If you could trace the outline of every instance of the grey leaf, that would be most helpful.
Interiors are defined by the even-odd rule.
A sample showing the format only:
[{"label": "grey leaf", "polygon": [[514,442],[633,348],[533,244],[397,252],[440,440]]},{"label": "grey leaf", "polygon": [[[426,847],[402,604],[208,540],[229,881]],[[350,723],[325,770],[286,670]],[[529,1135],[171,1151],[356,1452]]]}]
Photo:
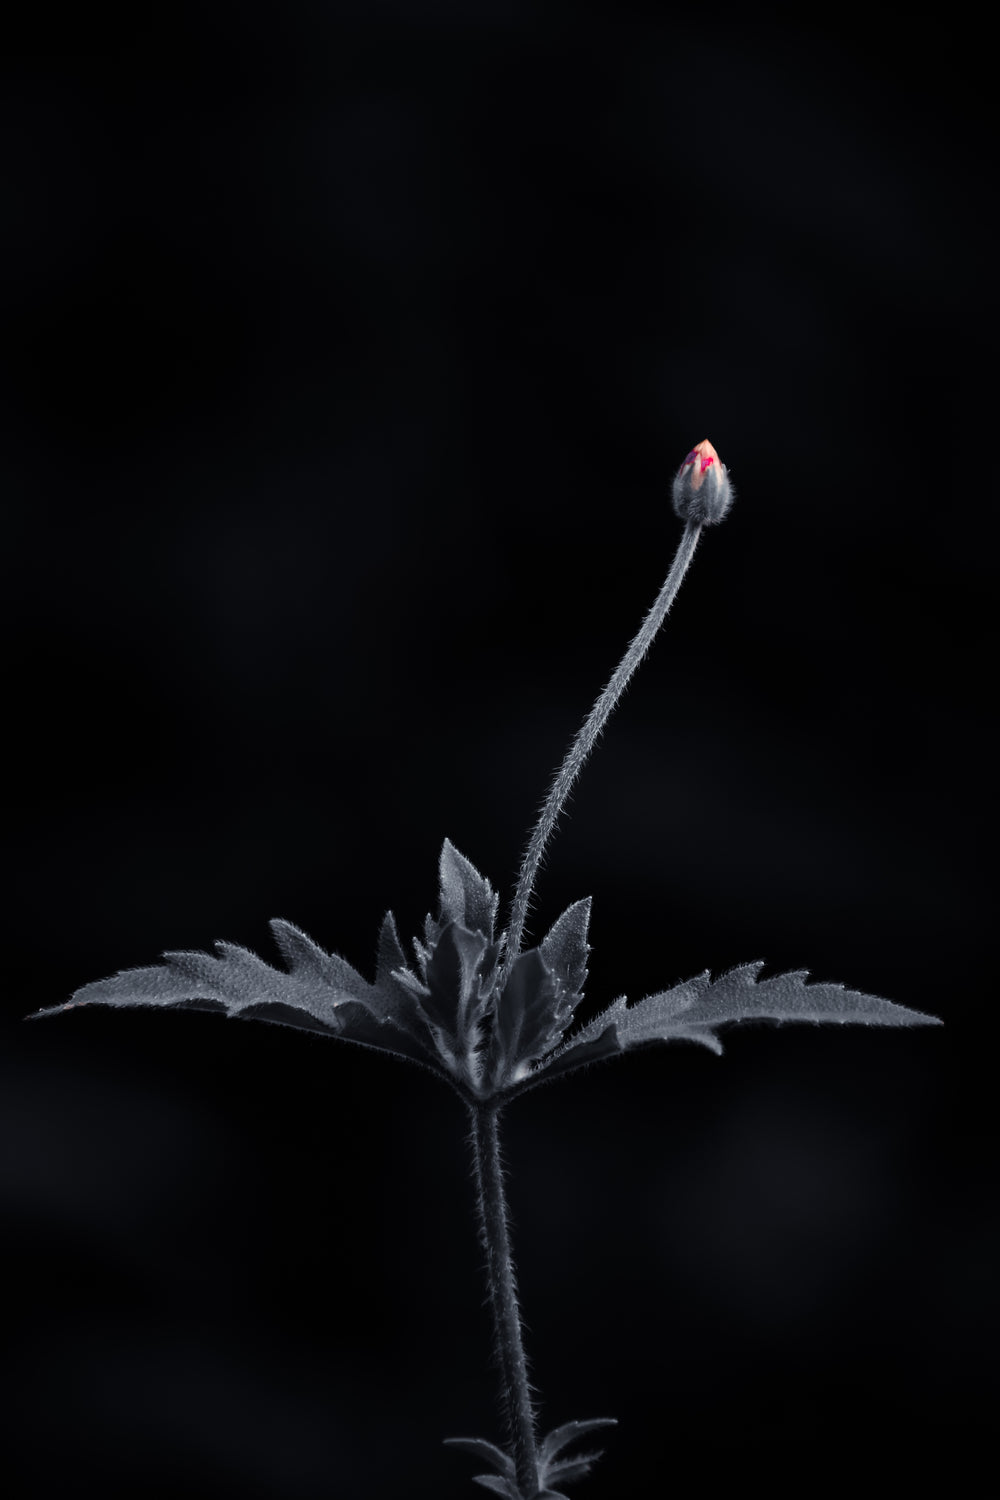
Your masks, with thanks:
[{"label": "grey leaf", "polygon": [[512,1481],[516,1480],[516,1472],[513,1459],[499,1447],[483,1439],[462,1437],[443,1440],[446,1445],[458,1448],[492,1464],[501,1475]]},{"label": "grey leaf", "polygon": [[472,1477],[474,1482],[502,1497],[506,1500],[523,1500],[520,1490],[514,1482],[492,1475],[477,1475]]},{"label": "grey leaf", "polygon": [[547,1470],[546,1481],[571,1483],[589,1474],[595,1462],[602,1456],[603,1450],[597,1450],[589,1453],[556,1462]]},{"label": "grey leaf", "polygon": [[[578,1035],[551,1053],[548,1058],[543,1059],[522,1089],[533,1086],[534,1082],[546,1082],[562,1073],[568,1072],[621,1054],[623,1050],[614,1020],[609,1020],[601,1027],[585,1027]],[[608,1012],[597,1020],[604,1020]]]},{"label": "grey leaf", "polygon": [[387,1007],[377,985],[371,985],[348,963],[338,955],[326,953],[296,926],[282,919],[272,919],[269,925],[291,975],[310,994],[321,994],[325,992],[342,992],[350,995],[374,1014],[384,1016]]},{"label": "grey leaf", "polygon": [[89,1004],[219,1010],[231,1017],[266,1020],[343,1038],[427,1064],[429,1053],[399,1028],[382,995],[338,955],[327,954],[291,924],[277,919],[271,927],[291,969],[286,973],[272,967],[251,952],[236,945],[218,941],[215,955],[192,951],[166,952],[160,965],[124,971],[81,987],[68,1002],[36,1013],[39,1018]]},{"label": "grey leaf", "polygon": [[556,921],[540,945],[540,950],[546,965],[574,998],[574,1006],[582,996],[587,974],[587,956],[589,952],[587,937],[592,899],[588,897],[570,906]]},{"label": "grey leaf", "polygon": [[[426,977],[427,966],[436,945],[437,937],[435,936],[433,941],[428,945],[416,937],[411,940],[415,955],[420,976]],[[431,921],[428,916],[427,922]]]},{"label": "grey leaf", "polygon": [[425,989],[406,966],[405,956],[399,938],[393,914],[388,911],[381,926],[377,955],[375,988],[382,1013],[387,1021],[406,1031],[423,1053],[429,1052],[432,1057],[436,1055],[432,1042],[428,1040],[427,1027],[419,1007],[417,998]]},{"label": "grey leaf", "polygon": [[418,997],[418,1003],[432,1026],[439,1028],[449,1037],[464,1046],[467,1036],[475,1027],[482,1009],[482,1000],[478,983],[480,967],[486,947],[486,939],[482,932],[471,932],[456,921],[450,921],[445,927],[425,966],[426,992]]},{"label": "grey leaf", "polygon": [[572,1015],[572,1002],[564,987],[547,966],[538,947],[519,955],[497,1003],[487,1073],[496,1088],[504,1088],[527,1076],[532,1062],[544,1056],[559,1040]]},{"label": "grey leaf", "polygon": [[605,1010],[542,1060],[534,1075],[541,1082],[577,1068],[621,1054],[625,1050],[618,1031],[626,1013],[626,998],[621,996]]},{"label": "grey leaf", "polygon": [[617,1419],[590,1419],[585,1421],[570,1421],[555,1429],[544,1438],[539,1451],[540,1463],[547,1465],[565,1448],[571,1443],[586,1434],[611,1425],[617,1425]]},{"label": "grey leaf", "polygon": [[405,955],[400,942],[393,912],[386,912],[380,931],[376,969],[376,987],[386,988],[394,970],[407,968]]},{"label": "grey leaf", "polygon": [[475,868],[446,838],[439,859],[441,922],[457,921],[469,930],[481,932],[492,939],[498,899],[489,882]]},{"label": "grey leaf", "polygon": [[424,925],[424,940],[421,945],[428,956],[432,953],[447,923],[446,921],[438,921],[429,913],[425,916]]},{"label": "grey leaf", "polygon": [[728,1023],[755,1020],[895,1026],[941,1025],[940,1019],[834,983],[807,983],[807,971],[794,971],[761,981],[756,978],[765,965],[760,961],[738,967],[713,982],[707,972],[629,1007],[621,997],[557,1049],[536,1071],[539,1082],[651,1041],[692,1041],[720,1055],[723,1049],[714,1029]]},{"label": "grey leaf", "polygon": [[795,971],[758,981],[763,961],[737,967],[713,982],[706,973],[671,990],[651,996],[626,1011],[618,1021],[618,1035],[624,1049],[651,1040],[691,1039],[722,1051],[712,1032],[723,1024],[753,1020],[897,1026],[942,1024],[938,1019],[871,995],[847,989],[836,983],[807,983],[807,971]]}]

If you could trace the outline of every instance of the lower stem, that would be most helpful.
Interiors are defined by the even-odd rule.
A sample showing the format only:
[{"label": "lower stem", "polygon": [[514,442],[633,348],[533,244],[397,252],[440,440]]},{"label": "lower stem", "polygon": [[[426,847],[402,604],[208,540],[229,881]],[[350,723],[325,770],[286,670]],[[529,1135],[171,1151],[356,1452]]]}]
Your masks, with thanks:
[{"label": "lower stem", "polygon": [[538,1459],[534,1417],[530,1394],[510,1240],[508,1215],[500,1156],[497,1106],[470,1105],[480,1233],[485,1252],[488,1287],[501,1373],[503,1407],[518,1486],[527,1500],[538,1491]]}]

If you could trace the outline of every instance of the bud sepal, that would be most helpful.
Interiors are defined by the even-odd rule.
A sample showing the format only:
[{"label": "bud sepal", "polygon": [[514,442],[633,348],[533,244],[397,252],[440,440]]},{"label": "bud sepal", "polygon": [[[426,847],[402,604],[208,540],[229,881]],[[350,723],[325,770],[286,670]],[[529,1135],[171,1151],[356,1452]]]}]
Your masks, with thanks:
[{"label": "bud sepal", "polygon": [[714,525],[722,521],[733,504],[734,492],[726,466],[722,463],[712,443],[706,439],[700,442],[688,453],[673,480],[672,493],[673,509],[680,519],[699,525]]}]

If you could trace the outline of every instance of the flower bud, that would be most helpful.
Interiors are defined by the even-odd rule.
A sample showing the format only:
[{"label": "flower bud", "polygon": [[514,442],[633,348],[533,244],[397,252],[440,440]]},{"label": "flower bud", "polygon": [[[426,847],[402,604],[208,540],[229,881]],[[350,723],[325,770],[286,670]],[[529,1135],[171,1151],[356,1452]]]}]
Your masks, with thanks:
[{"label": "flower bud", "polygon": [[672,493],[673,507],[678,517],[686,521],[707,525],[717,524],[725,517],[732,503],[733,491],[726,466],[722,464],[712,443],[706,439],[698,443],[685,458],[673,481]]}]

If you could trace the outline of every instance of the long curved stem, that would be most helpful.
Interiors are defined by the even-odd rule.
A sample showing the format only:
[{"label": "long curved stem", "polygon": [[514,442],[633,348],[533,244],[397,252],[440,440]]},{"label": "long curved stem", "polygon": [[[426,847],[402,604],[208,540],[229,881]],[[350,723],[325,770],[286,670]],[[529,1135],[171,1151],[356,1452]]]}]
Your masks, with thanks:
[{"label": "long curved stem", "polygon": [[510,1240],[508,1216],[499,1146],[498,1109],[492,1105],[470,1105],[475,1175],[481,1239],[486,1253],[486,1270],[502,1383],[502,1397],[510,1450],[514,1459],[518,1486],[525,1497],[534,1497],[539,1485],[535,1420],[530,1394]]},{"label": "long curved stem", "polygon": [[524,928],[543,852],[570,791],[606,722],[616,706],[628,682],[650,647],[672,604],[695,551],[701,528],[699,523],[688,521],[669,572],[658,596],[607,685],[599,697],[573,742],[556,776],[527,847],[513,900],[502,983],[508,975],[521,950]]}]

